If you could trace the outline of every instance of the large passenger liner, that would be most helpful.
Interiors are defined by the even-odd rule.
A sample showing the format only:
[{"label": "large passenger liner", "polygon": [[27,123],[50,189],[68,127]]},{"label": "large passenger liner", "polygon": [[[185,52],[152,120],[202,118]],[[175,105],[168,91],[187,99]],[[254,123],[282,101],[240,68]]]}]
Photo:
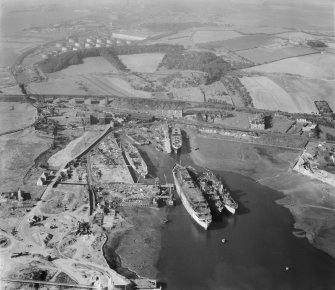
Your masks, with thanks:
[{"label": "large passenger liner", "polygon": [[185,208],[192,218],[202,227],[207,230],[212,221],[212,218],[208,204],[206,200],[201,192],[198,187],[196,187],[193,180],[189,174],[188,170],[184,167],[176,163],[172,171],[177,193],[178,193]]}]

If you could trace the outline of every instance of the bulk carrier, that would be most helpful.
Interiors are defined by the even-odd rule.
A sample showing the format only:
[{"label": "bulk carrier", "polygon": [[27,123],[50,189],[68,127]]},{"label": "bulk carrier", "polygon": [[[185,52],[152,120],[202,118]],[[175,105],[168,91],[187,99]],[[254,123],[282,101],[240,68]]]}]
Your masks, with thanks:
[{"label": "bulk carrier", "polygon": [[172,129],[171,138],[171,146],[174,152],[177,154],[179,149],[182,147],[182,138],[181,131],[179,127],[175,127]]},{"label": "bulk carrier", "polygon": [[206,200],[201,192],[198,187],[196,187],[194,182],[186,168],[178,164],[173,167],[172,171],[177,193],[178,193],[185,208],[192,218],[196,222],[202,227],[207,230],[212,221],[210,209]]}]

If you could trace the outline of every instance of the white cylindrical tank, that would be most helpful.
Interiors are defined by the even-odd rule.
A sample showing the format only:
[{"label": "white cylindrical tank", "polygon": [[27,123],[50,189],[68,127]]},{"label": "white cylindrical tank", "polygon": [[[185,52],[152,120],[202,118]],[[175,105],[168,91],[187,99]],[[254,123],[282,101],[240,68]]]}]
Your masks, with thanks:
[{"label": "white cylindrical tank", "polygon": [[97,43],[101,44],[102,42],[102,40],[100,39],[96,39],[96,43]]},{"label": "white cylindrical tank", "polygon": [[73,47],[72,49],[73,51],[77,51],[79,49],[77,47]]},{"label": "white cylindrical tank", "polygon": [[56,43],[56,47],[60,48],[61,46],[62,48],[62,44],[60,43]]},{"label": "white cylindrical tank", "polygon": [[92,39],[91,38],[87,38],[86,41],[87,43],[91,43],[92,41]]},{"label": "white cylindrical tank", "polygon": [[113,42],[109,39],[107,39],[106,42],[107,44],[111,44]]},{"label": "white cylindrical tank", "polygon": [[101,47],[101,44],[98,44],[97,42],[96,46],[97,48]]},{"label": "white cylindrical tank", "polygon": [[43,59],[47,59],[48,57],[48,55],[46,54],[41,54],[41,56]]},{"label": "white cylindrical tank", "polygon": [[78,48],[82,46],[81,45],[79,42],[77,42],[73,45]]},{"label": "white cylindrical tank", "polygon": [[86,43],[85,46],[85,48],[90,48],[92,46],[88,43]]},{"label": "white cylindrical tank", "polygon": [[63,47],[62,46],[61,51],[64,52],[68,51],[68,48],[67,47]]},{"label": "white cylindrical tank", "polygon": [[74,43],[75,42],[74,39],[70,38],[68,40],[69,43]]}]

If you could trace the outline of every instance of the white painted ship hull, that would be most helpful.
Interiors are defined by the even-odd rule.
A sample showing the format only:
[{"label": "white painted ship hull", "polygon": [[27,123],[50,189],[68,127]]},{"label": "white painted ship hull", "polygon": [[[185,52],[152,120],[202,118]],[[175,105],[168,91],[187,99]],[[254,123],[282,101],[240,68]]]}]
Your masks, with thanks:
[{"label": "white painted ship hull", "polygon": [[210,224],[200,220],[197,216],[195,212],[191,206],[183,192],[183,191],[179,182],[175,176],[174,172],[173,171],[173,176],[176,187],[176,190],[181,199],[182,203],[189,214],[197,224],[198,224],[203,228],[206,230],[207,230]]},{"label": "white painted ship hull", "polygon": [[225,205],[225,207],[230,213],[235,214],[236,210],[236,209],[230,206],[225,204],[224,207]]}]

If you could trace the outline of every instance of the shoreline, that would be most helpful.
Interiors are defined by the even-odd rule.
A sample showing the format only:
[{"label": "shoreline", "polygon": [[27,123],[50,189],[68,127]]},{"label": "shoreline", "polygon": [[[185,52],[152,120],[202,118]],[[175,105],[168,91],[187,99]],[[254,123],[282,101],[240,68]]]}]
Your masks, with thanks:
[{"label": "shoreline", "polygon": [[109,266],[120,274],[129,279],[144,278],[156,279],[158,275],[158,270],[156,266],[159,259],[161,248],[161,233],[162,221],[167,215],[167,211],[163,208],[124,208],[120,210],[125,217],[124,217],[132,226],[117,231],[109,230],[107,233],[107,239],[103,247],[103,254]]},{"label": "shoreline", "polygon": [[[299,237],[306,237],[313,246],[325,252],[335,259],[335,250],[332,243],[335,239],[334,215],[335,209],[335,200],[330,192],[335,192],[335,188],[314,179],[309,178],[293,171],[292,166],[299,153],[295,153],[296,158],[291,158],[279,149],[277,150],[265,148],[263,152],[256,146],[248,147],[235,141],[238,153],[234,156],[235,152],[226,157],[230,160],[223,160],[220,158],[213,159],[213,155],[227,155],[224,148],[227,144],[230,150],[228,142],[234,143],[234,141],[219,140],[197,135],[189,130],[186,131],[190,139],[191,148],[201,147],[198,151],[192,150],[189,156],[195,164],[202,167],[208,167],[214,170],[228,171],[248,177],[262,185],[266,186],[283,194],[283,197],[275,201],[278,205],[288,208],[294,220],[293,228],[297,231],[303,231],[304,235],[299,233]],[[206,151],[201,150],[205,142],[211,148],[207,148],[211,153],[211,157],[208,156]],[[269,152],[275,154],[269,158]]]}]

